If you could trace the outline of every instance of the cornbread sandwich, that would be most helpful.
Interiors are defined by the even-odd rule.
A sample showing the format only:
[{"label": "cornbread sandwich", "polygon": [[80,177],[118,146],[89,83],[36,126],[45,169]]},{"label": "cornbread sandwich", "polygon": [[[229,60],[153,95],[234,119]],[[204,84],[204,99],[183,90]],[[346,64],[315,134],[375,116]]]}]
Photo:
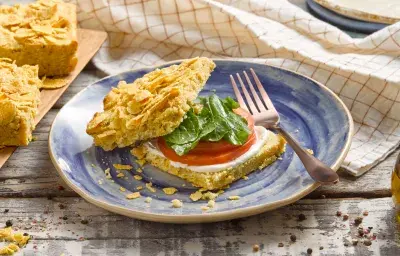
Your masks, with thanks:
[{"label": "cornbread sandwich", "polygon": [[0,146],[13,146],[28,145],[32,138],[32,132],[35,127],[34,119],[38,111],[38,107],[40,100],[40,93],[39,89],[42,85],[42,81],[38,77],[38,66],[33,66],[25,65],[21,67],[17,66],[8,59],[0,59],[0,142]]},{"label": "cornbread sandwich", "polygon": [[237,102],[229,97],[222,99],[215,94],[204,97],[197,97],[215,67],[213,60],[205,58],[195,58],[184,61],[180,64],[161,69],[157,69],[136,80],[132,83],[120,82],[117,88],[113,88],[104,100],[104,112],[96,113],[87,126],[87,133],[94,138],[95,145],[99,146],[106,150],[111,150],[116,147],[135,146],[130,152],[139,159],[159,168],[164,171],[189,181],[195,186],[210,190],[223,188],[253,171],[264,167],[274,162],[285,149],[285,142],[283,138],[269,131],[263,127],[255,126],[253,117],[246,111],[240,108]]},{"label": "cornbread sandwich", "polygon": [[39,75],[53,76],[66,75],[72,71],[77,63],[77,59],[76,54],[78,45],[76,32],[77,28],[76,9],[75,5],[66,3],[59,0],[38,0],[37,2],[25,5],[17,4],[13,6],[0,6],[0,57],[9,58],[16,61],[17,66],[28,65],[39,65]]}]

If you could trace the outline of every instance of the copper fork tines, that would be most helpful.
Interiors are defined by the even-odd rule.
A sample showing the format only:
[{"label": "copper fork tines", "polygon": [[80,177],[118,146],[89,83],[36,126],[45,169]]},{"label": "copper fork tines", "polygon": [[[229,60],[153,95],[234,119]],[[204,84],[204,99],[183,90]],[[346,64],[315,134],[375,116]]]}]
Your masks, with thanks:
[{"label": "copper fork tines", "polygon": [[[251,80],[245,71],[242,71],[247,82],[247,86],[244,83],[239,73],[236,73],[236,77],[239,82],[241,90],[245,98],[243,98],[234,76],[230,75],[232,86],[240,107],[251,113],[255,120],[255,124],[269,128],[277,132],[282,135],[293,149],[300,159],[311,177],[316,181],[322,184],[333,184],[338,182],[339,178],[336,172],[309,153],[288,133],[279,126],[280,117],[272,102],[256,74],[253,69],[250,69],[251,74],[258,89],[258,93],[256,90]],[[251,95],[247,88],[248,87],[250,89]]]}]

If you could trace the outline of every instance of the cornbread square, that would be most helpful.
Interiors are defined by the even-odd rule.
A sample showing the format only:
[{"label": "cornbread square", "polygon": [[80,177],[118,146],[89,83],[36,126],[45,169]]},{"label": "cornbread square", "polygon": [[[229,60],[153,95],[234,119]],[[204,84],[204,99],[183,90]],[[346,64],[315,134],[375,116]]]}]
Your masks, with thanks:
[{"label": "cornbread square", "polygon": [[59,0],[40,0],[34,3],[26,5],[0,6],[0,57],[9,58],[16,61],[17,66],[28,65],[39,65],[39,76],[52,76],[65,75],[71,72],[77,64],[77,59],[76,54],[78,45],[76,33],[76,9],[75,5],[65,3]]},{"label": "cornbread square", "polygon": [[196,172],[186,168],[174,167],[168,159],[147,149],[145,144],[131,150],[132,155],[140,159],[144,159],[148,163],[159,168],[163,171],[179,177],[192,183],[195,187],[199,187],[208,190],[212,190],[221,189],[257,169],[261,169],[273,163],[285,150],[286,141],[279,135],[275,134],[270,131],[266,131],[269,133],[268,138],[264,145],[256,155],[245,162],[234,167],[215,172]]},{"label": "cornbread square", "polygon": [[42,85],[42,81],[38,77],[38,66],[32,66],[26,65],[19,67],[9,60],[4,59],[0,59],[0,142],[0,146],[13,146],[28,145],[32,138],[32,132],[35,127],[34,119],[38,111],[38,107],[40,100],[40,93],[39,89]]},{"label": "cornbread square", "polygon": [[215,66],[213,61],[204,57],[184,60],[180,65],[174,65],[161,69],[157,69],[136,80],[132,83],[121,82],[107,94],[103,101],[104,111],[96,113],[87,126],[86,132],[94,138],[95,145],[101,147],[105,150],[111,150],[117,147],[124,147],[132,145],[139,141],[145,140],[162,136],[171,133],[174,129],[178,127],[183,120],[186,113],[193,106],[198,94],[204,86]]}]

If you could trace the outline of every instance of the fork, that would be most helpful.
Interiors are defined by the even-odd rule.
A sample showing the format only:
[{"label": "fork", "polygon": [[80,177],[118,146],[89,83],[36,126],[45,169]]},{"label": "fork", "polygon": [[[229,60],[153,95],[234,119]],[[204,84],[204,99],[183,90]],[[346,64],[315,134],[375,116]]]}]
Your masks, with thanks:
[{"label": "fork", "polygon": [[[309,174],[313,179],[321,184],[334,184],[338,182],[339,178],[338,174],[329,167],[316,158],[306,150],[287,132],[279,125],[280,117],[268,95],[253,69],[249,69],[252,75],[261,96],[257,93],[249,77],[245,71],[242,71],[247,81],[248,86],[250,89],[253,99],[250,95],[238,72],[236,75],[245,98],[244,100],[234,78],[231,74],[230,77],[232,86],[240,107],[251,113],[255,121],[255,125],[261,125],[277,132],[283,136],[298,156]],[[246,105],[247,102],[248,108]]]}]

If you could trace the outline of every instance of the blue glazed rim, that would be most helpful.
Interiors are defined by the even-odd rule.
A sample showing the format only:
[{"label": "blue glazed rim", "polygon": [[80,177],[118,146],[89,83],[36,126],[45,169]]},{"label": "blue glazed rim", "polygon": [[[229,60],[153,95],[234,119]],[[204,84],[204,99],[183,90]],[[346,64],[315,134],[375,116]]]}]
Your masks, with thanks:
[{"label": "blue glazed rim", "polygon": [[388,24],[373,22],[371,22],[354,19],[337,13],[322,6],[312,0],[306,0],[308,6],[313,14],[325,21],[337,26],[342,29],[354,32],[369,34],[373,33],[382,29],[390,25]]},{"label": "blue glazed rim", "polygon": [[[320,186],[319,184],[315,182],[298,191],[292,195],[284,199],[264,204],[252,206],[247,206],[243,208],[205,214],[183,214],[179,215],[167,214],[160,214],[138,211],[119,206],[97,198],[86,192],[68,178],[55,158],[51,143],[51,138],[53,134],[53,128],[58,116],[61,112],[61,110],[55,118],[50,130],[49,137],[49,154],[53,163],[61,177],[66,183],[70,187],[87,201],[95,205],[116,213],[138,219],[160,222],[171,223],[190,223],[213,222],[238,218],[245,217],[257,214],[290,204],[302,198]],[[350,148],[351,140],[354,128],[353,121],[350,112],[340,98],[328,88],[316,81],[300,74],[283,68],[241,60],[212,59],[218,62],[239,62],[244,64],[257,65],[283,71],[293,76],[308,79],[323,90],[327,92],[337,104],[338,108],[344,111],[346,117],[349,125],[348,128],[346,141],[339,155],[334,163],[330,167],[336,171],[340,166]],[[128,73],[146,71],[164,66],[173,65],[181,62],[184,60],[177,60],[168,62],[156,66],[136,69],[128,71],[115,75],[104,77],[93,84],[95,84],[112,77],[119,76]],[[72,98],[71,101],[83,94],[90,86],[88,86]]]}]

